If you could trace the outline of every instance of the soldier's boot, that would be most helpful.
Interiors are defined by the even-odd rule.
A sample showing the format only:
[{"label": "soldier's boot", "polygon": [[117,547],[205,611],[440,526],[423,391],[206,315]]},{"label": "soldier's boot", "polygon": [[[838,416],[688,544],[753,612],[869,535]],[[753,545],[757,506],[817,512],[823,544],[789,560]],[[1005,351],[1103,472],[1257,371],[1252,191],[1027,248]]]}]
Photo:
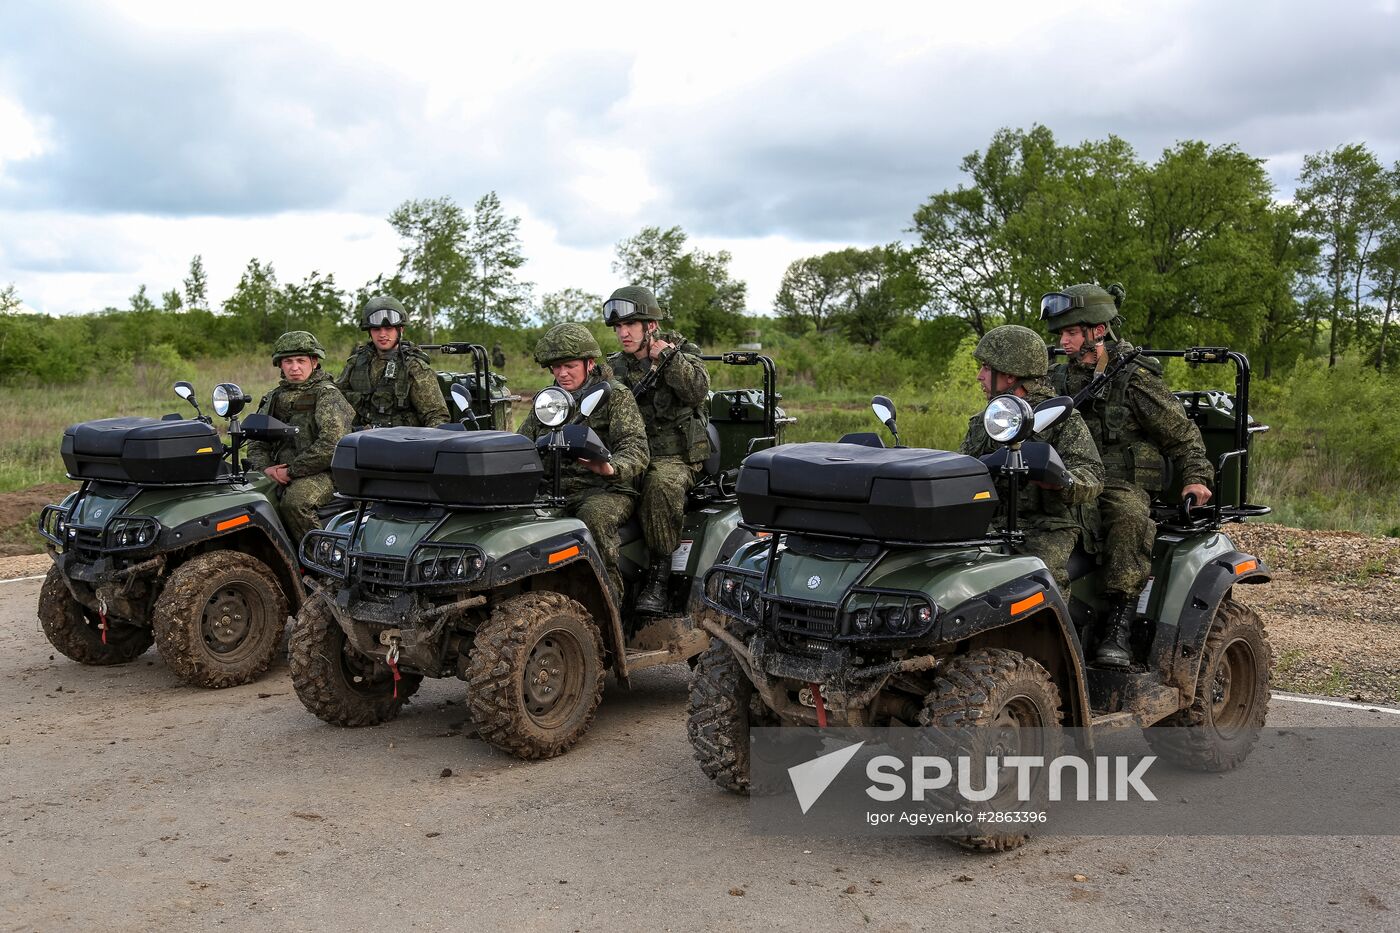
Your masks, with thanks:
[{"label": "soldier's boot", "polygon": [[671,574],[670,556],[651,553],[646,585],[638,597],[634,607],[637,614],[657,616],[666,614],[668,606],[668,587]]},{"label": "soldier's boot", "polygon": [[1135,602],[1124,596],[1114,604],[1095,653],[1094,664],[1099,667],[1126,669],[1130,667],[1132,659],[1129,643],[1131,624],[1135,614]]}]

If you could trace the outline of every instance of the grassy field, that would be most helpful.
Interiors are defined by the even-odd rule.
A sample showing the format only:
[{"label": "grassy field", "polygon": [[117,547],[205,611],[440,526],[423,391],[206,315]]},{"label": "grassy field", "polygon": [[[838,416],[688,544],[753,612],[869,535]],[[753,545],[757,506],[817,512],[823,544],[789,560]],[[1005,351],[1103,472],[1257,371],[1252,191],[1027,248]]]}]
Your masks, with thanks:
[{"label": "grassy field", "polygon": [[[59,449],[64,428],[79,421],[123,415],[158,415],[192,410],[170,390],[174,380],[192,381],[206,410],[212,385],[226,380],[238,383],[256,400],[276,383],[276,371],[262,353],[167,365],[139,364],[66,386],[0,386],[0,494],[65,480]],[[898,403],[902,440],[911,446],[956,447],[970,418],[983,405],[969,356],[961,351],[942,372],[926,371],[915,361],[873,355],[828,363],[804,347],[776,351],[783,407],[800,420],[788,432],[789,441],[830,440],[848,431],[879,429],[867,404],[872,393],[887,393]],[[1370,463],[1337,447],[1311,439],[1316,430],[1286,407],[1287,393],[1261,391],[1255,406],[1256,418],[1275,427],[1257,440],[1254,464],[1254,500],[1274,507],[1276,521],[1296,527],[1347,529],[1379,534],[1400,535],[1400,491],[1380,479]],[[548,375],[528,357],[510,353],[506,370],[513,390],[527,394],[548,383]],[[759,385],[759,369],[710,364],[716,388]],[[1216,372],[1172,372],[1173,384],[1194,387],[1226,374]],[[329,358],[339,364],[350,347],[331,347]]]}]

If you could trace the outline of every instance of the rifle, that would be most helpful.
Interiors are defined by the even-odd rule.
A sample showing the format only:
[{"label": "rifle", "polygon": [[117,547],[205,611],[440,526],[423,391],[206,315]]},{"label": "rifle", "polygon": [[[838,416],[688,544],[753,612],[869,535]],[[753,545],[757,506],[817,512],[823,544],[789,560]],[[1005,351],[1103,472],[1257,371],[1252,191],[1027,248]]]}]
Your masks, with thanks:
[{"label": "rifle", "polygon": [[661,377],[662,372],[672,359],[680,352],[679,348],[673,348],[672,352],[663,359],[660,363],[654,364],[632,388],[633,398],[640,398],[644,393],[653,389]]},{"label": "rifle", "polygon": [[1144,348],[1135,347],[1120,356],[1103,370],[1096,373],[1088,384],[1073,396],[1073,404],[1075,409],[1079,409],[1084,403],[1101,396],[1107,389],[1109,382],[1120,372],[1144,352]]}]

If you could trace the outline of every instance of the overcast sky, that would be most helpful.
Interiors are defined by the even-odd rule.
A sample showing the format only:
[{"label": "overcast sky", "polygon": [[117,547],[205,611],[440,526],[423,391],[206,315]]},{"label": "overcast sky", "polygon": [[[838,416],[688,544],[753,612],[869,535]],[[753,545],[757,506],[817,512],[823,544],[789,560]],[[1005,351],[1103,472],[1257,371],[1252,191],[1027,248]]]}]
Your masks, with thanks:
[{"label": "overcast sky", "polygon": [[1064,144],[1120,134],[1148,161],[1180,138],[1234,144],[1267,161],[1280,198],[1290,198],[1303,155],[1360,140],[1389,165],[1400,158],[1400,20],[1396,2],[879,3],[529,4],[376,4],[364,15],[353,4],[136,2],[116,4],[7,0],[0,4],[0,287],[12,281],[29,307],[58,314],[123,305],[142,282],[154,296],[181,283],[193,253],[203,254],[215,302],[227,297],[250,256],[273,262],[284,283],[319,269],[348,290],[397,267],[398,243],[384,217],[404,199],[450,196],[466,207],[490,189],[523,221],[524,274],[539,294],[571,286],[605,294],[619,283],[610,266],[615,243],[646,225],[681,225],[701,248],[729,250],[755,310],[767,310],[787,262],[828,249],[900,239],[927,195],[959,184],[960,157],[983,148],[997,128],[1046,124]]}]

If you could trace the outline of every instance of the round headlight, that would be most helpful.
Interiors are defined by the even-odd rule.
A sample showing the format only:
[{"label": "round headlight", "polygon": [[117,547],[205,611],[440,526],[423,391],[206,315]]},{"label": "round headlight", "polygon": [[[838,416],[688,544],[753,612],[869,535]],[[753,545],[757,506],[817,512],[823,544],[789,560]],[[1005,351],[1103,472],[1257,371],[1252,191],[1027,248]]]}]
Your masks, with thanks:
[{"label": "round headlight", "polygon": [[212,393],[212,406],[216,414],[222,417],[231,417],[238,414],[245,402],[245,397],[240,387],[231,383],[217,384]]},{"label": "round headlight", "polygon": [[567,420],[573,409],[573,401],[569,393],[560,388],[551,386],[544,389],[535,395],[533,406],[534,414],[543,426],[551,428],[560,426]]},{"label": "round headlight", "polygon": [[1006,444],[1023,440],[1030,435],[1033,425],[1033,410],[1027,401],[1015,395],[1003,395],[992,399],[984,412],[983,423],[987,434],[994,442]]},{"label": "round headlight", "polygon": [[870,609],[861,609],[856,612],[854,619],[854,625],[857,632],[863,634],[867,634],[875,628],[876,620]]}]

